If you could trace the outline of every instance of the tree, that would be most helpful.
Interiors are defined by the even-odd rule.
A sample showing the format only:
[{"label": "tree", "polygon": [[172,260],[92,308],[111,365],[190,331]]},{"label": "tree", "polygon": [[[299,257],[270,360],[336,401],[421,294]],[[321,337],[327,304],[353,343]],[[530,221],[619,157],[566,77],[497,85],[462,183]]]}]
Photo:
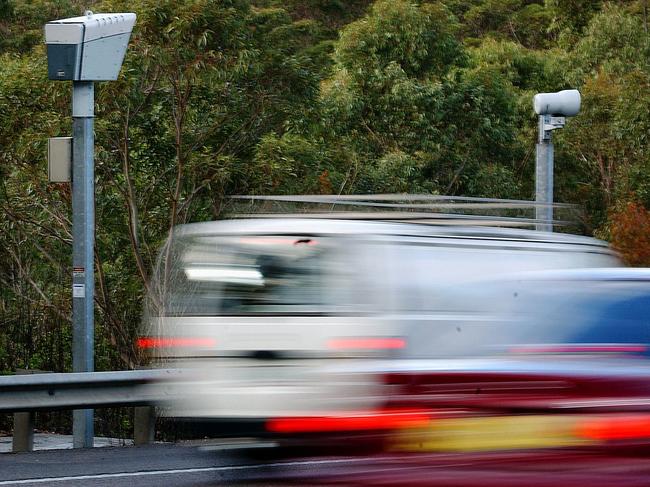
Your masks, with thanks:
[{"label": "tree", "polygon": [[573,201],[586,204],[591,218],[589,224],[594,229],[606,223],[608,211],[637,191],[643,194],[648,185],[647,133],[650,128],[650,118],[645,107],[649,100],[643,88],[650,85],[647,54],[650,44],[640,19],[619,6],[606,4],[601,12],[595,15],[585,29],[585,34],[569,54],[569,60],[575,68],[569,76],[574,82],[582,84],[583,106],[580,114],[571,121],[558,137],[560,195]]},{"label": "tree", "polygon": [[[323,85],[320,105],[311,113],[311,121],[296,125],[296,129],[332,162],[328,171],[333,187],[346,192],[366,192],[395,190],[404,191],[459,193],[479,190],[479,184],[467,185],[474,169],[484,164],[511,164],[507,148],[513,143],[512,128],[514,110],[509,83],[497,71],[485,66],[468,66],[466,53],[455,38],[456,28],[453,17],[441,3],[415,5],[406,1],[378,1],[366,16],[346,27],[335,47],[335,64],[333,74]],[[519,188],[514,179],[508,188]]]},{"label": "tree", "polygon": [[650,212],[642,205],[637,202],[632,201],[620,206],[611,212],[608,229],[613,247],[619,251],[622,255],[627,264],[634,266],[642,266],[646,267],[650,266]]},{"label": "tree", "polygon": [[546,7],[553,16],[553,21],[551,27],[552,30],[563,37],[563,41],[569,45],[570,40],[579,37],[583,30],[589,23],[593,15],[601,8],[602,0],[546,0]]},{"label": "tree", "polygon": [[585,30],[585,35],[576,43],[571,51],[571,62],[576,68],[572,76],[572,81],[579,82],[587,77],[595,75],[599,70],[603,69],[613,74],[623,74],[637,68],[650,73],[650,38],[647,34],[641,18],[626,11],[623,7],[612,4],[605,4],[603,10],[592,18]]}]

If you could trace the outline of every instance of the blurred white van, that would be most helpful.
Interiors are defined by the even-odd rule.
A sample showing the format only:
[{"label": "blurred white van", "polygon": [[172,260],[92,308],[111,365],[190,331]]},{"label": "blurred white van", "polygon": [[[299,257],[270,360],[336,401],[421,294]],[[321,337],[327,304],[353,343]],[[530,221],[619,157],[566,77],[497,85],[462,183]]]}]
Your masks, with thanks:
[{"label": "blurred white van", "polygon": [[162,409],[167,416],[195,421],[243,420],[265,425],[275,418],[342,415],[381,408],[384,387],[376,377],[353,372],[361,360],[425,356],[437,346],[411,337],[428,336],[416,330],[437,326],[451,288],[462,294],[463,283],[520,271],[621,266],[618,257],[601,241],[581,236],[466,224],[440,225],[430,221],[398,222],[370,215],[348,219],[339,214],[327,216],[286,215],[269,218],[242,218],[178,226],[163,249],[150,296],[144,327],[138,345],[164,367],[191,369],[193,379],[181,384]]}]

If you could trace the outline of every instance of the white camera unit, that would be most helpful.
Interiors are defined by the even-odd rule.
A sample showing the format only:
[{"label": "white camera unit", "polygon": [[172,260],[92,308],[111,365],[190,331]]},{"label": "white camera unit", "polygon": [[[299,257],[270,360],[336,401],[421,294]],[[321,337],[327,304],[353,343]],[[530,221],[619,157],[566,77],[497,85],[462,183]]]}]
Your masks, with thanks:
[{"label": "white camera unit", "polygon": [[537,115],[548,115],[562,117],[573,117],[579,113],[581,104],[581,96],[578,90],[573,89],[569,90],[565,90],[553,93],[539,93],[534,96],[534,109]]},{"label": "white camera unit", "polygon": [[48,75],[50,80],[96,81],[111,80],[117,79],[136,18],[135,13],[94,14],[88,11],[85,16],[52,21],[45,25],[45,41],[47,45]]}]

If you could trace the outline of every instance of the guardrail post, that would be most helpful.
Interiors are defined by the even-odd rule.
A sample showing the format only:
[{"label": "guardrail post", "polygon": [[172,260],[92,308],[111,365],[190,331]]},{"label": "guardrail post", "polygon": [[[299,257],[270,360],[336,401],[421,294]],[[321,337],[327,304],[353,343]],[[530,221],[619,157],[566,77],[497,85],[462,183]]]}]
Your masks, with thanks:
[{"label": "guardrail post", "polygon": [[148,406],[134,407],[134,445],[144,445],[152,443],[154,441],[155,427],[155,408]]},{"label": "guardrail post", "polygon": [[14,422],[13,433],[12,450],[14,453],[21,452],[29,452],[33,451],[34,443],[34,418],[35,414],[32,412],[18,412],[14,414]]},{"label": "guardrail post", "polygon": [[[34,443],[34,426],[35,412],[15,412],[13,422],[13,430],[12,451],[16,453],[19,452],[29,452],[33,451]],[[43,373],[43,371],[26,369],[17,369],[15,372],[16,375],[23,375],[37,373]]]}]

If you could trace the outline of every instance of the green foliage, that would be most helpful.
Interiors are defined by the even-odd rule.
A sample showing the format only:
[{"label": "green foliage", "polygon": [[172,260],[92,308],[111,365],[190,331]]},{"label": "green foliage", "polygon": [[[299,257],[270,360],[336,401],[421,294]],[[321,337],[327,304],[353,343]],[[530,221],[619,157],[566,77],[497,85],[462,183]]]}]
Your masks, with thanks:
[{"label": "green foliage", "polygon": [[574,80],[578,81],[586,76],[593,76],[598,70],[603,69],[616,74],[623,74],[636,67],[650,73],[650,38],[643,24],[642,19],[629,13],[622,7],[611,4],[606,4],[601,12],[593,18],[585,30],[585,35],[577,43],[572,51],[572,64],[576,66],[577,72],[574,76]]},{"label": "green foliage", "polygon": [[311,194],[321,192],[319,176],[321,176],[328,166],[327,154],[321,147],[301,136],[289,133],[279,137],[274,133],[270,133],[262,137],[256,148],[254,159],[255,167],[251,175],[255,186],[263,193],[276,193],[280,191],[291,194]]},{"label": "green foliage", "polygon": [[601,8],[602,0],[546,0],[546,7],[553,16],[553,22],[552,29],[557,32],[562,34],[567,38],[574,38],[579,36],[587,25],[594,14]]},{"label": "green foliage", "polygon": [[367,16],[347,26],[342,32],[336,51],[336,59],[360,86],[370,85],[397,70],[403,71],[408,77],[443,76],[461,55],[460,48],[454,37],[455,23],[443,4],[437,3],[418,6],[406,0],[380,0],[375,3]]},{"label": "green foliage", "polygon": [[513,96],[525,95],[527,102],[526,112],[530,114],[531,98],[536,92],[545,91],[556,91],[565,88],[564,71],[565,63],[570,62],[562,52],[542,52],[525,48],[519,44],[509,41],[496,41],[487,37],[479,46],[470,49],[471,60],[472,66],[490,66],[496,69],[512,84],[513,88],[509,93]]},{"label": "green foliage", "polygon": [[360,180],[357,184],[360,192],[381,193],[431,193],[436,191],[436,182],[422,178],[422,173],[426,172],[428,163],[425,154],[417,153],[412,155],[399,151],[385,153],[373,163],[364,174],[360,175]]},{"label": "green foliage", "polygon": [[474,4],[463,16],[463,22],[467,37],[482,38],[489,35],[501,39],[510,39],[529,47],[543,47],[549,39],[548,31],[552,20],[552,13],[538,2],[532,2],[525,0],[487,0]]},{"label": "green foliage", "polygon": [[[511,164],[508,150],[513,143],[515,105],[509,94],[511,85],[498,70],[488,66],[467,66],[467,55],[452,35],[455,28],[449,12],[440,4],[415,5],[405,2],[378,2],[366,17],[350,25],[344,30],[336,47],[334,75],[322,88],[322,108],[311,125],[311,134],[326,141],[327,147],[336,147],[330,158],[339,174],[349,174],[343,185],[348,192],[387,191],[388,187],[419,192],[467,192],[473,169],[486,163]],[[344,143],[347,149],[339,149]]]},{"label": "green foliage", "polygon": [[43,25],[50,20],[80,15],[84,12],[84,8],[91,8],[96,2],[92,0],[84,2],[77,0],[0,0],[0,54],[4,51],[27,52],[34,46],[43,41]]},{"label": "green foliage", "polygon": [[252,4],[259,7],[276,7],[284,9],[291,14],[294,19],[308,19],[317,21],[320,24],[334,37],[336,37],[340,28],[359,17],[365,12],[368,6],[372,4],[372,0],[355,0],[351,1],[343,0],[253,0]]},{"label": "green foliage", "polygon": [[536,48],[543,48],[547,46],[551,40],[550,27],[552,23],[552,16],[551,12],[539,3],[534,3],[526,5],[513,16],[512,23],[512,34],[515,39],[527,47]]},{"label": "green foliage", "polygon": [[469,194],[480,197],[499,198],[509,198],[521,194],[521,186],[514,173],[510,168],[504,166],[493,164],[488,164],[479,168],[474,176],[468,185]]}]

